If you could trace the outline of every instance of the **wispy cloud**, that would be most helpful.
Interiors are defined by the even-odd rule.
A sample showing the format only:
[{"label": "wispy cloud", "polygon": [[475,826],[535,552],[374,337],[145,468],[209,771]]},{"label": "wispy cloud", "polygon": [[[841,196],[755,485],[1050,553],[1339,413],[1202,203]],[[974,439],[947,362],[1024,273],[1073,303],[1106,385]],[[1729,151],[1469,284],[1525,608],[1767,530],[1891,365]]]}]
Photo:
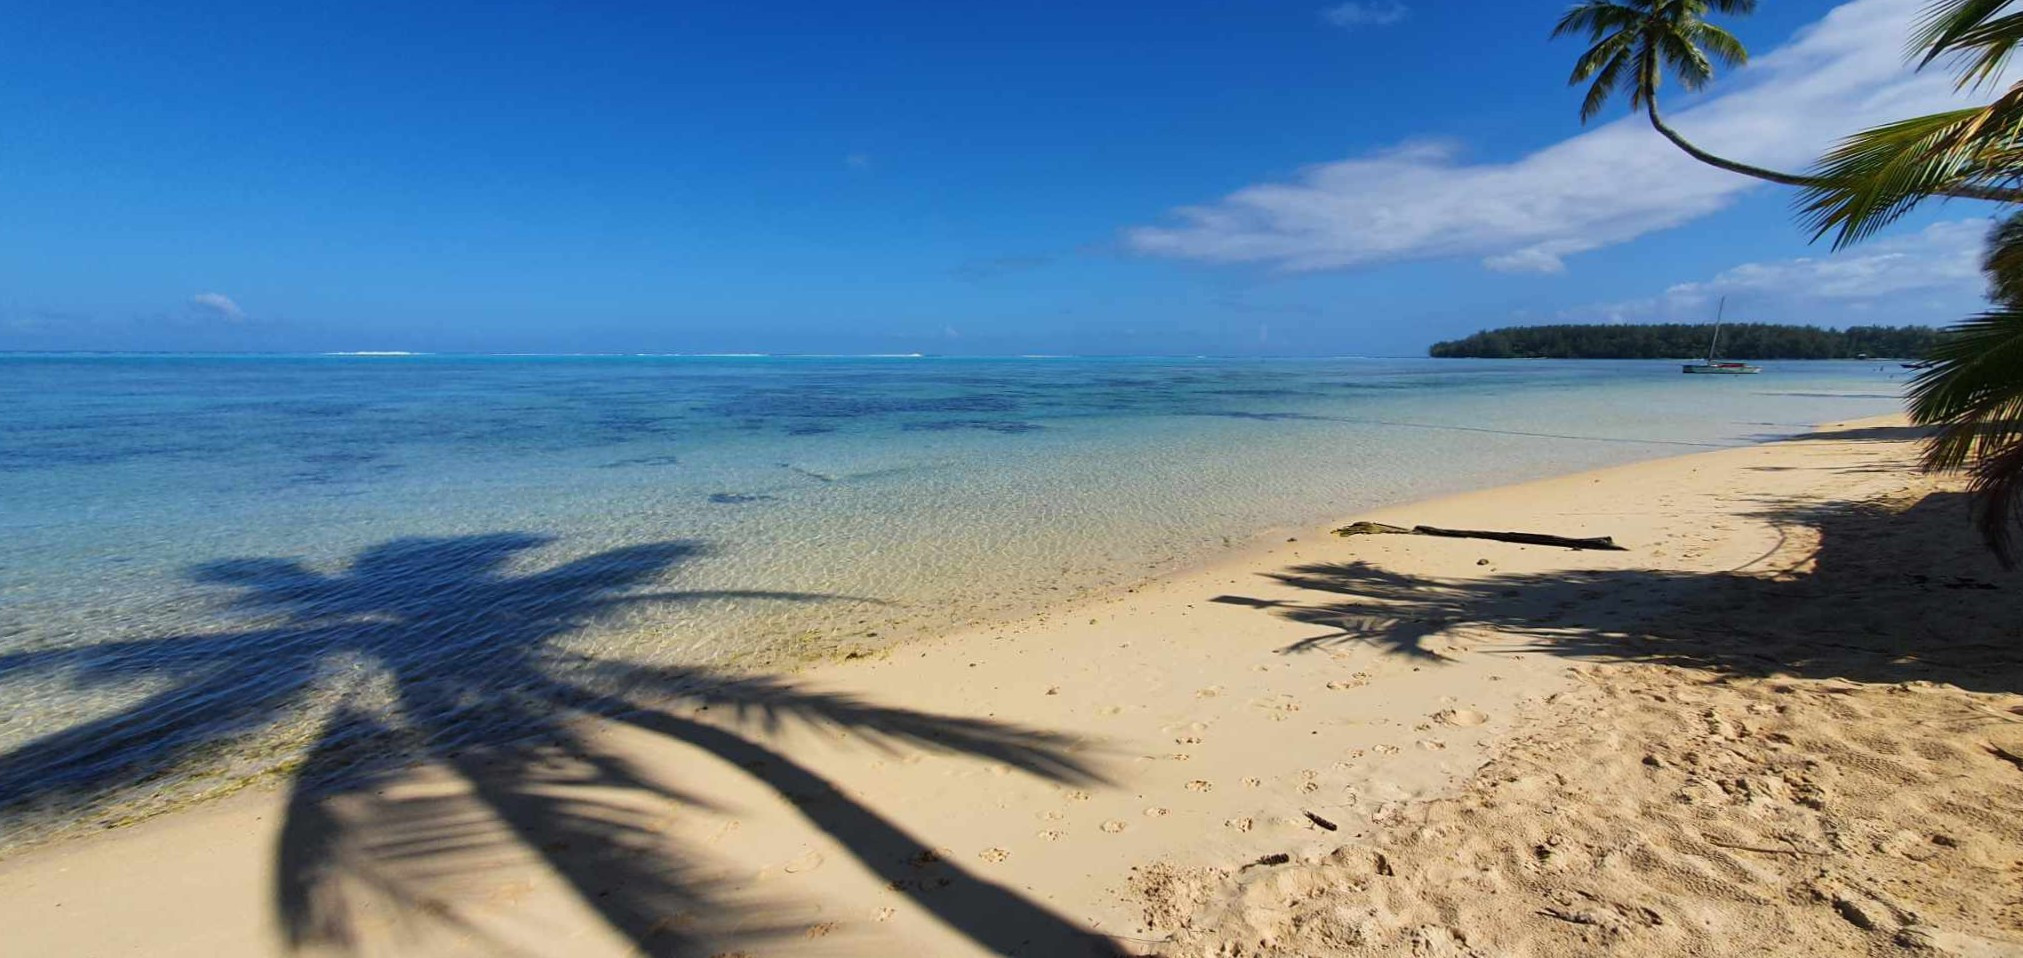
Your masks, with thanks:
[{"label": "wispy cloud", "polygon": [[872,159],[868,154],[860,152],[853,152],[845,155],[844,160],[845,167],[854,171],[868,171],[872,165]]},{"label": "wispy cloud", "polygon": [[1703,320],[1719,297],[1728,297],[1731,309],[1750,319],[1843,325],[1851,323],[1953,322],[1981,306],[1985,284],[1978,267],[1990,221],[1985,218],[1936,223],[1918,232],[1884,239],[1839,254],[1740,264],[1705,280],[1676,284],[1652,297],[1576,307],[1560,312],[1561,321],[1600,322]]},{"label": "wispy cloud", "polygon": [[203,292],[191,297],[190,302],[193,306],[230,321],[240,321],[246,318],[245,312],[234,300],[224,294],[213,292]]},{"label": "wispy cloud", "polygon": [[[1417,140],[1365,156],[1311,167],[1292,180],[1248,186],[1215,202],[1174,210],[1178,224],[1127,229],[1124,242],[1141,253],[1221,263],[1259,263],[1293,271],[1335,269],[1401,260],[1466,256],[1500,271],[1558,272],[1566,256],[1631,240],[1720,210],[1760,183],[1694,162],[1655,133],[1641,118],[1629,116],[1509,162],[1467,163],[1457,142]],[[1673,117],[1681,132],[1715,152],[1783,168],[1801,167],[1836,138],[1885,119],[1944,108],[1960,101],[1942,71],[1912,75],[1903,62],[1902,43],[1923,0],[1857,0],[1832,10],[1825,18],[1720,84],[1726,91]],[[1554,83],[1558,77],[1541,75],[1521,82]]]},{"label": "wispy cloud", "polygon": [[1352,0],[1324,9],[1321,13],[1322,18],[1329,23],[1339,27],[1378,26],[1394,24],[1406,18],[1410,11],[1400,0],[1367,0],[1363,2]]}]

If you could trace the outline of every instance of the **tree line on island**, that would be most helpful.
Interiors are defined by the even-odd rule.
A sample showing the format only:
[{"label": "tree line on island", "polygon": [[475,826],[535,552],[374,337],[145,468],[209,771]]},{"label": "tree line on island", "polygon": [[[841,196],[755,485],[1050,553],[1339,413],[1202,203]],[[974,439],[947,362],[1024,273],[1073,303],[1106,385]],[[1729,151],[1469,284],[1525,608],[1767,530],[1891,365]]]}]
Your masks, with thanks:
[{"label": "tree line on island", "polygon": [[[1713,324],[1564,324],[1496,328],[1430,346],[1429,355],[1440,358],[1669,359],[1705,356],[1714,333]],[[1720,326],[1719,357],[1742,360],[1845,359],[1879,357],[1921,359],[1945,337],[1942,330],[1919,326],[1853,326],[1843,329],[1764,323],[1731,323]]]}]

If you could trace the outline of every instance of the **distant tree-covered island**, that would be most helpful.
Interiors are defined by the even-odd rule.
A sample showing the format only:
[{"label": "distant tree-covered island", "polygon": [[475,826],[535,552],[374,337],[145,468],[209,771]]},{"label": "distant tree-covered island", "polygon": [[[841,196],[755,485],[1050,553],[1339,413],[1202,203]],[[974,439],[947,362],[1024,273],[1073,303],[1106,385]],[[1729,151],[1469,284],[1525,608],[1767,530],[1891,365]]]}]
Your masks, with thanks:
[{"label": "distant tree-covered island", "polygon": [[[1438,358],[1670,359],[1705,356],[1714,330],[1713,324],[1627,324],[1587,325],[1569,324],[1507,327],[1488,330],[1457,340],[1438,342],[1428,352]],[[1942,337],[1942,330],[1919,326],[1851,326],[1844,329],[1760,323],[1722,324],[1718,354],[1722,358],[1742,360],[1839,359],[1878,357],[1921,359]]]}]

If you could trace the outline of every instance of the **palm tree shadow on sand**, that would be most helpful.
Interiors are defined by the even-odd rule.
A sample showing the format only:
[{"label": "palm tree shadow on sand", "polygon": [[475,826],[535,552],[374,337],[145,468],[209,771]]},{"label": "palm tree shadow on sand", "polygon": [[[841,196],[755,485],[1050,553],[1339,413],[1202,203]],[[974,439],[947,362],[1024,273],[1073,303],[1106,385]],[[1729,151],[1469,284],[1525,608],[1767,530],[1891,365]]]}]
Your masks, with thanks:
[{"label": "palm tree shadow on sand", "polygon": [[[195,580],[237,590],[233,605],[266,624],[256,629],[0,655],[0,682],[27,677],[150,690],[118,713],[58,731],[0,755],[0,811],[36,805],[85,805],[140,785],[207,749],[305,711],[323,715],[317,739],[294,774],[278,855],[276,904],[291,946],[345,950],[387,933],[408,938],[445,931],[488,950],[511,951],[512,943],[444,904],[445,893],[508,857],[532,858],[636,949],[654,955],[706,954],[725,928],[746,940],[787,933],[783,924],[717,894],[692,857],[672,850],[660,827],[670,804],[711,807],[594,734],[591,724],[618,725],[692,747],[745,770],[842,845],[866,869],[984,950],[1008,954],[1114,953],[1106,942],[1009,888],[937,859],[928,844],[763,741],[786,724],[845,730],[869,744],[981,756],[1053,781],[1096,785],[1105,779],[1076,755],[1070,736],[979,719],[928,714],[805,689],[783,679],[583,658],[558,641],[624,606],[727,598],[816,603],[850,597],[771,591],[640,592],[707,550],[691,540],[619,548],[536,572],[510,574],[507,564],[550,539],[514,533],[390,541],[360,552],[342,573],[324,574],[284,558],[227,560],[196,567]],[[444,787],[390,787],[389,753],[428,766]],[[697,706],[715,707],[724,723],[690,717]]]},{"label": "palm tree shadow on sand", "polygon": [[2000,568],[1973,533],[1965,494],[1941,492],[1902,501],[1823,506],[1812,503],[1768,503],[1755,514],[1780,530],[1778,547],[1741,569],[1702,573],[1641,569],[1585,569],[1453,579],[1407,576],[1361,561],[1304,564],[1268,576],[1299,591],[1295,600],[1223,595],[1214,601],[1258,608],[1286,619],[1327,630],[1281,648],[1288,655],[1359,643],[1435,664],[1445,660],[1455,636],[1491,636],[1480,652],[1549,654],[1587,660],[1649,662],[1706,670],[1720,675],[1837,678],[1879,683],[1931,681],[1987,692],[2023,692],[2023,660],[2014,638],[2023,627],[2023,609],[2014,602],[2018,579]]}]

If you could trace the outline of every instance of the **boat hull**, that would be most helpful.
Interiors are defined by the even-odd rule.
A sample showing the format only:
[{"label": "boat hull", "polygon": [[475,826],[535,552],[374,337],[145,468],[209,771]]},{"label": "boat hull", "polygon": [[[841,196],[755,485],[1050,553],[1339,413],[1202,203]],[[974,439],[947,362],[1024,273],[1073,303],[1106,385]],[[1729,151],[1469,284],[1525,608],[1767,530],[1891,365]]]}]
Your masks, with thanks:
[{"label": "boat hull", "polygon": [[1682,364],[1682,372],[1686,374],[1738,375],[1761,373],[1761,367],[1743,364]]}]

